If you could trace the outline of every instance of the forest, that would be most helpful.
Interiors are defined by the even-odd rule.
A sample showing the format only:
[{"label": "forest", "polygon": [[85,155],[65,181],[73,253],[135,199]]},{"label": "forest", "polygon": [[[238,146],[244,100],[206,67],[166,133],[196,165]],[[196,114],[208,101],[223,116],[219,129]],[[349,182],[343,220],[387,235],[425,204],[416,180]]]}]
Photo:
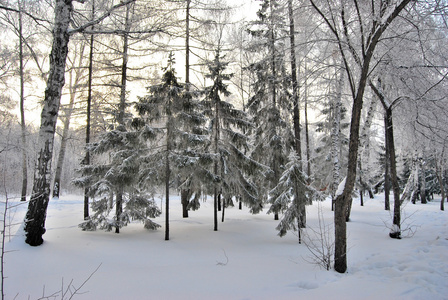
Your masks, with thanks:
[{"label": "forest", "polygon": [[[138,222],[147,230],[163,231],[164,240],[171,240],[170,219],[177,218],[187,219],[210,199],[214,231],[218,231],[229,209],[247,209],[250,215],[269,214],[279,237],[293,232],[300,243],[306,243],[307,210],[329,200],[335,230],[327,233],[335,240],[322,255],[326,268],[341,273],[347,273],[347,228],[356,198],[362,205],[381,194],[384,198],[383,210],[391,212],[387,238],[403,238],[403,206],[407,204],[425,204],[436,201],[442,215],[448,184],[446,144],[448,140],[448,2],[443,0],[336,0],[246,0],[241,2],[220,0],[59,0],[49,1],[0,0],[0,128],[0,193],[6,215],[9,203],[26,203],[23,228],[25,244],[35,247],[44,244],[48,205],[62,196],[74,194],[84,197],[79,231],[111,231],[124,236],[123,227]],[[4,216],[2,236],[8,223]],[[181,209],[172,211],[178,201]]]}]

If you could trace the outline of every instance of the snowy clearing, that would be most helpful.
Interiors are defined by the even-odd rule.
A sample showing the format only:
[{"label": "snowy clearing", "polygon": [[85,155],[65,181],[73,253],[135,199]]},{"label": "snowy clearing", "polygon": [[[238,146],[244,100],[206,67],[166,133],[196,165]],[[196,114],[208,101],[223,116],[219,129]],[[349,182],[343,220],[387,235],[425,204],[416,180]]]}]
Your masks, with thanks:
[{"label": "snowy clearing", "polygon": [[[50,201],[43,246],[34,248],[27,245],[20,230],[16,236],[7,236],[5,260],[5,299],[34,299],[55,294],[72,281],[72,286],[79,287],[91,274],[92,276],[73,299],[326,299],[448,299],[448,214],[439,210],[439,197],[427,204],[405,205],[408,226],[418,229],[413,237],[396,240],[388,237],[389,230],[385,224],[391,224],[390,213],[383,210],[384,204],[382,196],[367,200],[363,208],[355,198],[351,219],[348,225],[348,272],[344,274],[324,270],[308,262],[310,253],[303,244],[299,245],[295,234],[289,233],[283,238],[278,237],[275,228],[279,222],[264,213],[252,216],[245,207],[240,211],[236,207],[227,209],[225,223],[219,223],[219,232],[213,232],[213,201],[203,202],[199,211],[190,212],[190,218],[182,219],[179,196],[172,199],[170,241],[164,241],[164,227],[156,231],[147,231],[139,222],[123,228],[120,234],[102,231],[84,232],[77,227],[82,221],[83,201],[81,196],[66,196]],[[307,207],[308,226],[316,228],[318,220],[318,204]],[[7,219],[13,223],[23,218],[27,206],[23,205],[11,210]],[[332,224],[331,200],[321,203],[325,222]],[[163,226],[163,214],[155,220]],[[50,299],[62,299],[60,294]],[[6,235],[12,234],[7,228]],[[99,270],[92,274],[99,265]]]}]

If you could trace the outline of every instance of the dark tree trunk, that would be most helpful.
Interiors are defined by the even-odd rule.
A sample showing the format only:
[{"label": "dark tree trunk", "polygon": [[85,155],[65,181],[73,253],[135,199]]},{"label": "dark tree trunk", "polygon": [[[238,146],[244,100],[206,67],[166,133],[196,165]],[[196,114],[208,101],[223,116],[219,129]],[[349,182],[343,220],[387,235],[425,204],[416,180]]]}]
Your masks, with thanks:
[{"label": "dark tree trunk", "polygon": [[22,156],[22,180],[21,201],[26,201],[27,188],[28,184],[27,155],[26,134],[25,111],[24,104],[25,100],[24,89],[24,68],[23,59],[24,61],[23,52],[23,43],[22,20],[22,9],[21,2],[19,2],[19,53],[20,91],[20,116],[21,134]]},{"label": "dark tree trunk", "polygon": [[191,194],[189,189],[181,189],[181,194],[182,212],[183,218],[187,218],[189,217],[188,208],[189,201]]},{"label": "dark tree trunk", "polygon": [[401,237],[401,211],[400,190],[398,181],[395,150],[393,127],[393,116],[392,111],[393,107],[393,103],[389,103],[385,97],[384,93],[381,89],[381,80],[379,80],[379,85],[377,88],[372,82],[368,83],[376,95],[377,95],[381,102],[385,111],[385,125],[386,147],[386,160],[388,157],[390,169],[390,176],[392,187],[394,199],[394,204],[393,227],[389,235],[391,238],[395,238],[400,239]]},{"label": "dark tree trunk", "polygon": [[222,211],[222,206],[221,197],[221,193],[219,193],[218,196],[218,204],[217,202],[218,207],[218,211]]},{"label": "dark tree trunk", "polygon": [[170,174],[169,153],[170,149],[169,145],[169,141],[167,139],[167,148],[165,166],[166,167],[165,172],[165,177],[166,175],[165,182],[165,193],[166,197],[165,202],[165,240],[169,240],[170,239],[169,234],[169,206],[170,208],[169,201],[169,190]]},{"label": "dark tree trunk", "polygon": [[[299,159],[300,163],[300,170],[303,170],[302,164],[301,141],[300,117],[299,108],[299,87],[297,77],[297,71],[295,49],[295,29],[293,9],[293,5],[292,0],[288,0],[289,29],[290,46],[291,68],[291,76],[293,93],[292,97],[293,105],[293,122],[295,142],[295,150],[296,154]],[[300,228],[306,228],[306,203],[307,198],[302,196],[297,196],[299,201],[303,201],[303,203],[299,203],[298,208],[300,217],[298,221],[299,229],[300,234]]]},{"label": "dark tree trunk", "polygon": [[290,48],[291,68],[291,76],[293,95],[292,94],[293,110],[293,125],[294,129],[295,145],[294,143],[296,153],[300,161],[302,160],[301,153],[301,141],[300,124],[299,101],[299,88],[297,78],[296,56],[295,53],[295,36],[293,8],[292,0],[288,0],[289,27]]},{"label": "dark tree trunk", "polygon": [[117,223],[115,229],[115,233],[120,233],[120,222],[122,213],[123,197],[123,192],[121,189],[117,192],[116,197],[116,221]]},{"label": "dark tree trunk", "polygon": [[190,82],[189,76],[190,66],[189,58],[190,56],[190,45],[189,41],[190,37],[190,8],[191,0],[186,0],[186,38],[185,42],[186,50],[185,72],[186,70],[185,78],[185,82],[188,90]]},{"label": "dark tree trunk", "polygon": [[436,174],[439,185],[440,186],[441,194],[440,210],[443,211],[444,211],[444,200],[446,196],[445,193],[444,184],[442,176],[443,172],[442,173],[441,168],[438,162],[436,162]]},{"label": "dark tree trunk", "polygon": [[384,183],[385,203],[385,210],[390,210],[390,179],[389,172],[390,168],[389,163],[390,162],[389,157],[390,157],[389,148],[386,129],[387,129],[387,116],[385,113],[384,117],[385,131],[385,174]]},{"label": "dark tree trunk", "polygon": [[419,176],[420,182],[420,193],[421,203],[423,204],[427,204],[428,198],[427,200],[426,187],[426,172],[424,164],[422,162],[421,167],[421,175]]},{"label": "dark tree trunk", "polygon": [[61,96],[61,92],[65,79],[65,72],[66,60],[68,49],[69,36],[68,32],[70,20],[73,9],[71,0],[56,0],[55,9],[55,23],[53,33],[53,39],[52,50],[50,56],[50,67],[41,118],[41,123],[37,148],[37,161],[35,170],[32,194],[29,204],[25,220],[26,243],[32,246],[37,246],[43,243],[42,237],[45,232],[45,225],[46,213],[50,196],[51,174],[51,162],[53,155],[54,136],[57,118],[59,110]]},{"label": "dark tree trunk", "polygon": [[351,196],[350,199],[349,198],[346,206],[346,222],[349,222],[350,220],[350,215],[353,202],[353,198]]},{"label": "dark tree trunk", "polygon": [[[347,251],[346,222],[348,206],[351,205],[352,197],[351,195],[353,191],[356,178],[356,173],[359,143],[359,136],[361,112],[363,104],[363,97],[367,81],[369,67],[374,48],[373,46],[366,54],[361,70],[361,75],[356,95],[353,100],[352,112],[350,126],[349,150],[347,174],[345,186],[342,194],[336,197],[335,204],[335,243],[334,270],[340,273],[345,273],[347,269],[347,261],[346,257]],[[378,41],[371,41],[375,45]]]},{"label": "dark tree trunk", "polygon": [[[186,90],[189,91],[190,79],[190,42],[189,43],[190,35],[190,8],[191,0],[186,0],[186,17],[185,24],[186,28],[185,34],[186,32],[185,39],[185,48],[186,46],[185,53],[186,57],[185,58],[185,78]],[[182,212],[183,218],[189,218],[188,207],[191,194],[191,189],[181,189],[181,196]]]},{"label": "dark tree trunk", "polygon": [[387,122],[386,133],[389,149],[389,155],[392,186],[394,198],[394,212],[393,223],[394,227],[392,232],[390,233],[390,237],[395,238],[401,238],[401,210],[400,193],[398,179],[397,174],[396,161],[394,141],[393,126],[392,111],[392,107],[388,107],[386,110],[386,118]]},{"label": "dark tree trunk", "polygon": [[225,214],[225,210],[226,206],[225,199],[222,204],[222,216],[221,221],[224,222]]},{"label": "dark tree trunk", "polygon": [[218,231],[218,211],[217,207],[218,197],[218,192],[216,187],[215,186],[214,193],[214,231]]},{"label": "dark tree trunk", "polygon": [[[118,112],[117,123],[120,125],[125,126],[126,97],[127,74],[128,52],[128,37],[130,29],[130,20],[129,16],[131,7],[129,6],[132,4],[127,4],[126,8],[125,29],[123,35],[123,49],[122,58],[121,75],[120,96],[120,100],[118,108]],[[116,208],[117,216],[116,214],[117,221],[121,219],[121,214],[123,210],[123,187],[119,187],[116,198]],[[119,229],[117,228],[116,232],[118,233]]]},{"label": "dark tree trunk", "polygon": [[[92,93],[92,87],[93,65],[94,39],[93,34],[90,37],[89,61],[88,74],[88,94],[87,98],[86,119],[86,136],[85,138],[86,150],[84,161],[84,165],[90,165],[90,152],[87,146],[90,144],[91,126],[91,115]],[[84,220],[89,219],[89,189],[87,186],[84,191]],[[94,19],[95,11],[95,0],[92,0],[92,20]]]}]

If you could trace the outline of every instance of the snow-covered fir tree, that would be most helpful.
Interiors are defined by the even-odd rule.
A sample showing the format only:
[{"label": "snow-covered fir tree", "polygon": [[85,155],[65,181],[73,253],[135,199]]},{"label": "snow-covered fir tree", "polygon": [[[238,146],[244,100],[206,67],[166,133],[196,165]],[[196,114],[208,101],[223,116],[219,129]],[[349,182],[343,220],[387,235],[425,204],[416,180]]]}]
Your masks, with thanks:
[{"label": "snow-covered fir tree", "polygon": [[345,176],[344,172],[347,161],[347,148],[348,142],[347,129],[349,124],[345,119],[347,109],[343,106],[343,98],[345,70],[340,64],[335,64],[334,72],[328,72],[329,78],[323,77],[323,81],[328,87],[325,99],[328,99],[321,104],[322,108],[320,112],[322,119],[316,123],[316,131],[319,135],[313,161],[316,175],[314,184],[320,189],[326,190],[333,200],[340,183]]},{"label": "snow-covered fir tree", "polygon": [[288,158],[288,161],[277,185],[269,192],[269,202],[272,203],[269,213],[273,212],[274,209],[280,208],[280,212],[283,214],[280,222],[277,228],[280,236],[284,236],[289,230],[299,231],[299,244],[301,241],[301,229],[306,222],[305,205],[314,200],[322,201],[324,198],[322,194],[311,186],[306,183],[307,179],[305,174],[302,170],[302,163],[295,151],[291,151]]},{"label": "snow-covered fir tree", "polygon": [[224,208],[232,203],[233,199],[236,197],[248,206],[252,213],[258,213],[262,208],[262,204],[258,195],[257,187],[251,179],[262,167],[256,162],[243,153],[249,151],[249,137],[243,133],[250,129],[251,124],[243,111],[235,108],[228,100],[230,93],[225,82],[230,80],[231,75],[224,73],[228,63],[224,62],[219,50],[217,50],[214,59],[207,63],[209,72],[207,76],[213,84],[205,89],[205,97],[202,103],[205,115],[209,118],[210,124],[211,142],[208,151],[214,155],[213,173],[215,177],[214,181],[209,181],[207,185],[207,193],[214,196],[214,230],[217,231],[217,222],[218,200],[222,197]]},{"label": "snow-covered fir tree", "polygon": [[84,230],[104,229],[109,231],[115,228],[117,233],[124,226],[133,220],[142,220],[146,229],[155,229],[161,227],[150,219],[159,215],[160,211],[153,199],[153,193],[140,184],[141,163],[143,158],[149,150],[141,133],[119,124],[116,128],[104,134],[99,141],[90,145],[89,150],[92,156],[96,157],[97,163],[81,166],[80,170],[82,177],[75,179],[74,183],[79,186],[88,187],[90,196],[94,198],[90,204],[93,214],[79,226]]},{"label": "snow-covered fir tree", "polygon": [[[250,66],[255,78],[254,93],[249,99],[247,108],[255,127],[252,132],[254,148],[252,154],[253,159],[269,167],[269,171],[255,180],[259,187],[263,202],[267,201],[269,191],[277,185],[287,160],[289,152],[294,144],[294,137],[291,127],[291,113],[292,109],[290,99],[291,98],[289,77],[286,73],[283,51],[284,44],[280,36],[284,34],[285,20],[284,22],[282,8],[276,0],[265,0],[257,14],[259,18],[251,24],[249,31],[254,38],[250,50],[259,55],[259,60]],[[278,219],[278,214],[282,208],[273,202],[271,210],[275,215],[275,219]]]},{"label": "snow-covered fir tree", "polygon": [[134,119],[133,124],[138,129],[142,136],[152,138],[151,149],[143,159],[142,168],[143,172],[142,183],[153,187],[157,185],[164,185],[165,189],[165,240],[169,240],[169,214],[170,188],[181,186],[184,189],[196,191],[197,196],[200,191],[200,186],[192,184],[198,182],[198,178],[214,178],[207,168],[213,161],[212,155],[199,151],[209,142],[207,132],[202,126],[205,122],[204,116],[199,109],[199,102],[195,96],[195,92],[178,81],[174,67],[175,62],[173,54],[170,54],[167,66],[163,75],[161,83],[148,88],[148,95],[140,98],[135,107],[140,117]]}]

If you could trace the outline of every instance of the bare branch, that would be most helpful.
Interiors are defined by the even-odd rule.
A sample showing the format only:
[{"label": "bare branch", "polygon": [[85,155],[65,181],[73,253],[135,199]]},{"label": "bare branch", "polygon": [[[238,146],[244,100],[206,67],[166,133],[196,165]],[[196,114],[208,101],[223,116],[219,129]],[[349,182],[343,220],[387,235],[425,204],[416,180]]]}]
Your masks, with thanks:
[{"label": "bare branch", "polygon": [[110,16],[113,11],[119,8],[127,5],[136,1],[137,0],[127,0],[129,1],[122,2],[109,8],[104,14],[95,20],[93,20],[77,28],[68,31],[70,35],[77,33],[85,31],[88,28],[94,25],[98,24],[105,19]]}]

